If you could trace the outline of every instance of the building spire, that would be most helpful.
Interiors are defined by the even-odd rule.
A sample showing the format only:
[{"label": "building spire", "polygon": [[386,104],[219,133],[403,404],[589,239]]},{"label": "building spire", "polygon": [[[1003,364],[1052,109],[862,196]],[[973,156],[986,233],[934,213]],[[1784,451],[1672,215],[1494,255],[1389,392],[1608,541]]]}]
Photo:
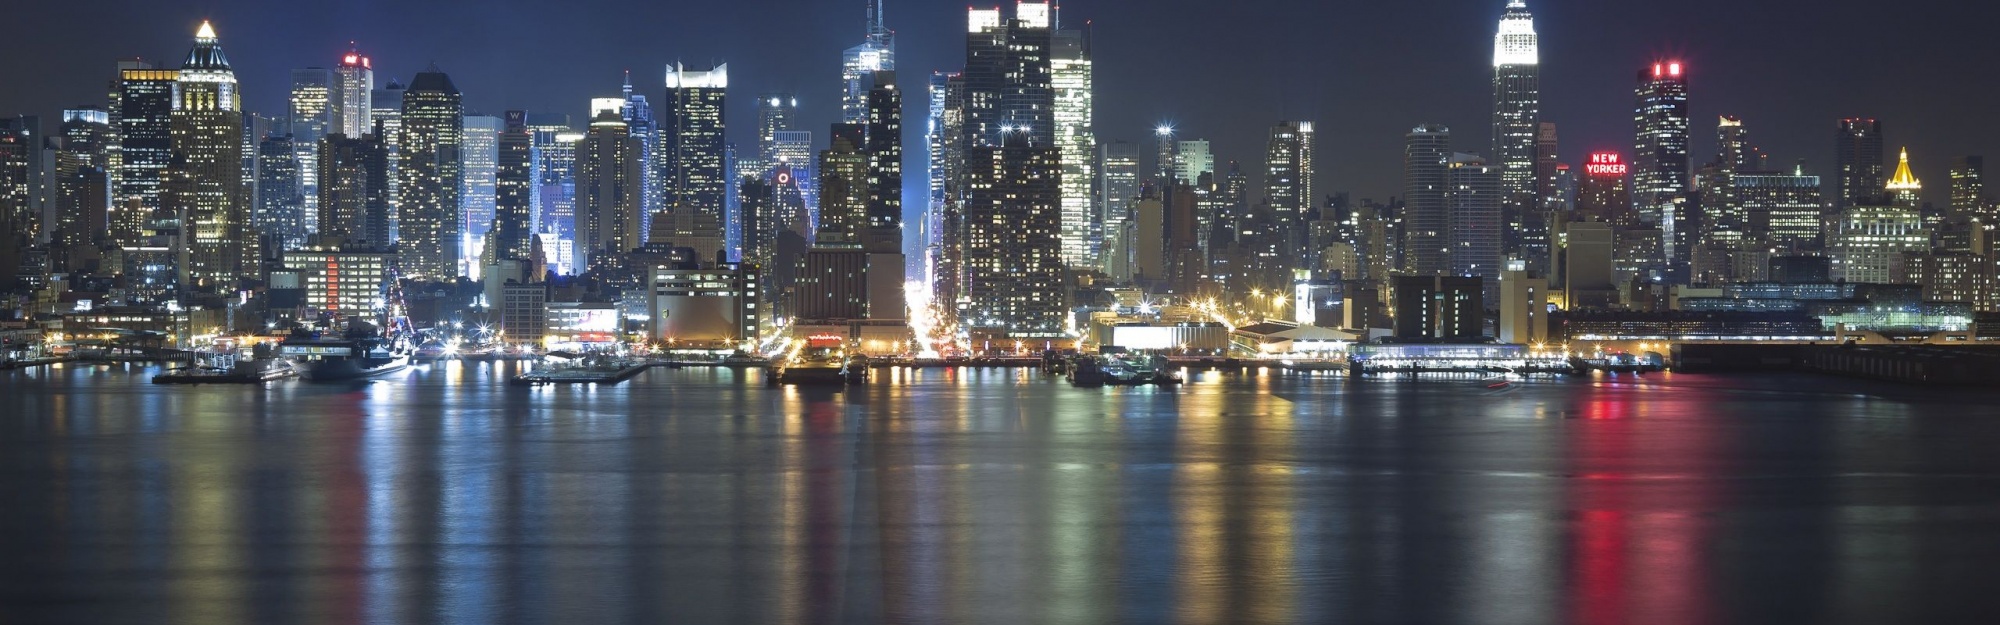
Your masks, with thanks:
[{"label": "building spire", "polygon": [[209,20],[204,20],[198,29],[196,36],[197,40],[204,43],[212,43],[217,39],[217,35]]},{"label": "building spire", "polygon": [[1905,146],[1901,151],[1899,164],[1894,175],[1886,185],[1886,189],[1892,191],[1908,190],[1913,191],[1921,189],[1921,183],[1913,174],[1910,168],[1907,148]]},{"label": "building spire", "polygon": [[867,33],[871,41],[888,32],[885,26],[885,18],[883,4],[884,0],[867,0]]},{"label": "building spire", "polygon": [[632,87],[629,68],[624,71],[622,91],[624,97],[629,100],[632,93]]}]

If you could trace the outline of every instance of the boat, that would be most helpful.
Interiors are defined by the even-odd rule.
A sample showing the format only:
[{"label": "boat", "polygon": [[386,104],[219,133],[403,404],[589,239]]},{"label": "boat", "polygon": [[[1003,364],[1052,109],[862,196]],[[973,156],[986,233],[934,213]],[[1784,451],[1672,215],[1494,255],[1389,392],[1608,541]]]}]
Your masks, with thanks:
[{"label": "boat", "polygon": [[188,364],[152,377],[153,384],[242,384],[259,383],[293,377],[298,374],[290,361],[280,356],[276,348],[268,344],[259,344],[254,347],[250,358],[242,358],[239,352],[233,349],[192,354]]},{"label": "boat", "polygon": [[1066,377],[1071,384],[1077,387],[1100,387],[1105,384],[1106,378],[1103,360],[1097,357],[1089,356],[1077,356],[1067,370]]},{"label": "boat", "polygon": [[1161,385],[1172,385],[1179,384],[1183,381],[1179,375],[1168,370],[1168,363],[1164,357],[1133,354],[1114,354],[1106,357],[1103,367],[1104,375],[1104,384],[1116,386]]},{"label": "boat", "polygon": [[[836,335],[814,335],[808,337],[804,343],[774,367],[770,379],[773,386],[781,384],[805,385],[810,384],[845,384],[851,382],[850,361],[846,354],[844,338]],[[864,365],[856,368],[865,381],[866,369]]]},{"label": "boat", "polygon": [[280,345],[282,355],[293,360],[299,368],[299,375],[308,381],[323,382],[361,379],[408,369],[413,352],[401,335],[384,335],[375,325],[357,320],[338,336],[327,336],[323,333],[307,330],[296,331]]},{"label": "boat", "polygon": [[871,369],[871,361],[864,355],[854,355],[846,360],[842,368],[842,378],[848,384],[863,384],[867,382]]}]

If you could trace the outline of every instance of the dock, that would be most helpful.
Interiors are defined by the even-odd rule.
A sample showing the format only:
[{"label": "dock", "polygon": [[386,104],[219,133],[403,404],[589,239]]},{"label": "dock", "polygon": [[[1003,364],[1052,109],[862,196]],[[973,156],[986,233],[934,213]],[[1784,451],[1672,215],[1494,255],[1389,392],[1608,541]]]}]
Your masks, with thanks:
[{"label": "dock", "polygon": [[281,370],[259,373],[213,372],[172,372],[155,375],[151,380],[153,384],[164,385],[233,384],[258,384],[297,377],[297,371],[288,367]]}]

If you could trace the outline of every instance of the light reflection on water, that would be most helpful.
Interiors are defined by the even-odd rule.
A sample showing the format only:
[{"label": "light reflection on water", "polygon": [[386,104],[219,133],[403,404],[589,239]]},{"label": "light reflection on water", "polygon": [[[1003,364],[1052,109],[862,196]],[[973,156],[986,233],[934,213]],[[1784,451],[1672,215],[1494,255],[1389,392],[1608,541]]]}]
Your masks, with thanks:
[{"label": "light reflection on water", "polygon": [[860,389],[764,388],[761,371],[656,369],[625,385],[517,389],[503,383],[512,366],[454,361],[363,384],[180,388],[145,385],[145,367],[62,367],[5,374],[0,446],[1,617],[28,622],[738,622],[742,623],[1495,622],[1979,621],[1996,614],[1988,563],[2000,550],[2000,459],[1982,450],[2000,435],[2000,416],[1984,399],[1810,378],[1743,380],[1679,376],[1524,383],[1497,393],[1479,383],[1199,372],[1182,388],[1077,389],[1029,370],[894,369]]}]

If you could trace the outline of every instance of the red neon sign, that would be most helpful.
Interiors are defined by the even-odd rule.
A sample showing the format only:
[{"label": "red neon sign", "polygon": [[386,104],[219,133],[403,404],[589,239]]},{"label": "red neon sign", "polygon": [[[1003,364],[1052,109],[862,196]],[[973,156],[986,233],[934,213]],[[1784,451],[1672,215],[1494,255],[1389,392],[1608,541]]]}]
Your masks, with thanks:
[{"label": "red neon sign", "polygon": [[1621,155],[1615,152],[1597,152],[1589,155],[1589,159],[1585,169],[1588,174],[1594,176],[1621,176],[1627,173],[1627,164],[1623,162]]}]

